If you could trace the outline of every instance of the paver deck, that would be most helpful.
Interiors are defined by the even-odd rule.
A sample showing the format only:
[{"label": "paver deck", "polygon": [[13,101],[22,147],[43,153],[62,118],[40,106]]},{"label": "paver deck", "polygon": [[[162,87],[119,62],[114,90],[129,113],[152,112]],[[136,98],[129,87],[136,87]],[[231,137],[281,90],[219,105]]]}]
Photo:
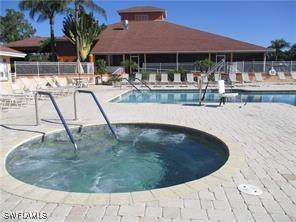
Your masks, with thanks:
[{"label": "paver deck", "polygon": [[[47,213],[48,219],[32,220],[33,221],[53,221],[57,222],[70,221],[119,221],[124,222],[143,221],[168,221],[172,222],[215,221],[296,221],[296,107],[285,104],[278,104],[250,103],[240,108],[240,104],[227,104],[222,108],[160,104],[133,104],[109,103],[108,100],[125,91],[111,87],[97,86],[93,88],[112,122],[155,122],[181,125],[203,129],[209,129],[235,141],[240,144],[245,154],[246,160],[238,172],[220,183],[213,185],[204,185],[200,191],[189,192],[182,198],[176,196],[161,200],[153,201],[148,200],[141,203],[131,203],[114,204],[110,201],[98,200],[93,199],[93,205],[80,205],[44,202],[22,197],[22,193],[30,193],[30,187],[14,188],[19,191],[18,195],[5,192],[1,184],[0,200],[1,221],[18,221],[10,219],[4,219],[5,212],[34,211],[39,211]],[[30,106],[17,110],[12,110],[6,113],[1,113],[1,146],[14,146],[23,138],[34,136],[56,129],[63,129],[49,101],[39,101],[40,109],[40,117],[47,121],[41,121],[41,125],[35,126],[34,106]],[[90,95],[78,95],[78,121],[73,121],[73,100],[72,96],[58,98],[57,101],[68,122],[72,124],[98,124],[104,122],[92,100],[87,98]],[[259,196],[252,196],[238,192],[237,186],[242,183],[257,185],[264,193]],[[295,90],[296,85],[288,87]],[[4,151],[0,148],[2,156]]]}]

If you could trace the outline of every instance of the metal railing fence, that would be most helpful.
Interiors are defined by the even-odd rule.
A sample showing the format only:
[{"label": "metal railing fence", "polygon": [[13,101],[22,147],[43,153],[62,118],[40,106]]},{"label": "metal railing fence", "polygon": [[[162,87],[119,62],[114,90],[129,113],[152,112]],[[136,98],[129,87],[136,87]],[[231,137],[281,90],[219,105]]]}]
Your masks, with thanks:
[{"label": "metal railing fence", "polygon": [[[77,73],[77,63],[75,62],[33,62],[15,61],[14,64],[14,68],[16,76],[19,75],[37,76],[50,75],[60,75],[73,74]],[[94,63],[82,62],[80,66],[84,69],[82,74],[94,74]]]},{"label": "metal railing fence", "polygon": [[[223,72],[228,72],[232,73],[236,72],[240,73],[243,72],[268,72],[273,68],[277,72],[295,72],[296,70],[296,61],[252,61],[244,62],[246,61],[243,61],[239,62],[226,62],[225,64],[225,68],[222,69]],[[180,70],[182,69],[186,71],[198,71],[197,67],[196,67],[195,63],[143,63],[143,67],[142,69],[143,71],[147,70],[149,73],[149,70],[158,70],[158,72],[161,72],[167,70]]]}]

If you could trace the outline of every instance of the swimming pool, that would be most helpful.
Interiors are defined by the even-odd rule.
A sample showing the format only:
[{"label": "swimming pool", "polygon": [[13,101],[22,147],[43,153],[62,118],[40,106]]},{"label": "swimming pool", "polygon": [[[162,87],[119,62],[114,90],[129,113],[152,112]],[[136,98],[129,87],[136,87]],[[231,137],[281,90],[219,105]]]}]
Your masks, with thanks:
[{"label": "swimming pool", "polygon": [[[150,91],[144,91],[140,92],[134,91],[130,91],[112,100],[112,102],[123,103],[152,103],[175,104],[187,104],[198,103],[199,99],[203,94],[200,95],[196,90],[154,90]],[[284,103],[294,105],[296,105],[296,91],[249,91],[237,90],[232,92],[237,92],[240,94],[234,99],[227,99],[228,102],[239,102],[270,103]],[[215,103],[219,103],[219,94],[215,91],[211,90],[206,93],[204,102]]]},{"label": "swimming pool", "polygon": [[6,160],[6,168],[9,173],[20,181],[40,187],[63,191],[89,193],[109,193],[141,191],[172,186],[205,177],[218,169],[225,164],[229,156],[229,151],[225,143],[216,137],[201,131],[179,126],[159,124],[118,124],[114,125],[119,141],[115,140],[106,125],[90,126],[84,127],[81,132],[75,132],[79,151],[75,154],[65,131],[47,135],[42,141],[40,138],[31,140],[14,149],[8,156]]}]

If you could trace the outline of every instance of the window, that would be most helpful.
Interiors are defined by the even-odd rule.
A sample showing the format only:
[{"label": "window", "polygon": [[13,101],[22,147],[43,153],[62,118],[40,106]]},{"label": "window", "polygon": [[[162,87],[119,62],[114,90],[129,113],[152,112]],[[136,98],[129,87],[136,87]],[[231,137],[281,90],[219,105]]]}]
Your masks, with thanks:
[{"label": "window", "polygon": [[136,14],[135,16],[135,20],[142,21],[148,20],[148,14]]}]

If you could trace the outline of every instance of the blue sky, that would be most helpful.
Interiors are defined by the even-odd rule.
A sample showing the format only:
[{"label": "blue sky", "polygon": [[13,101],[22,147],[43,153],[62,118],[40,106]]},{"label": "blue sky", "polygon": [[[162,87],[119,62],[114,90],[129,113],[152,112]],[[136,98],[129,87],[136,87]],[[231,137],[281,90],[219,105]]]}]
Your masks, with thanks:
[{"label": "blue sky", "polygon": [[[278,38],[282,38],[291,43],[296,43],[296,1],[221,1],[139,1],[107,1],[96,1],[99,5],[105,9],[107,13],[107,21],[98,15],[97,18],[101,23],[111,24],[119,21],[120,18],[116,10],[133,6],[147,5],[165,8],[168,14],[167,20],[171,22],[202,30],[226,36],[232,38],[264,46],[270,45],[270,41]],[[36,35],[41,36],[49,36],[49,27],[47,21],[38,23],[29,18],[27,11],[25,14],[30,23],[37,29]],[[1,15],[4,15],[7,8],[18,9],[18,5],[19,1],[13,0],[0,0],[0,7]],[[58,15],[56,19],[55,32],[57,37],[63,35],[62,28],[63,15]]]}]

